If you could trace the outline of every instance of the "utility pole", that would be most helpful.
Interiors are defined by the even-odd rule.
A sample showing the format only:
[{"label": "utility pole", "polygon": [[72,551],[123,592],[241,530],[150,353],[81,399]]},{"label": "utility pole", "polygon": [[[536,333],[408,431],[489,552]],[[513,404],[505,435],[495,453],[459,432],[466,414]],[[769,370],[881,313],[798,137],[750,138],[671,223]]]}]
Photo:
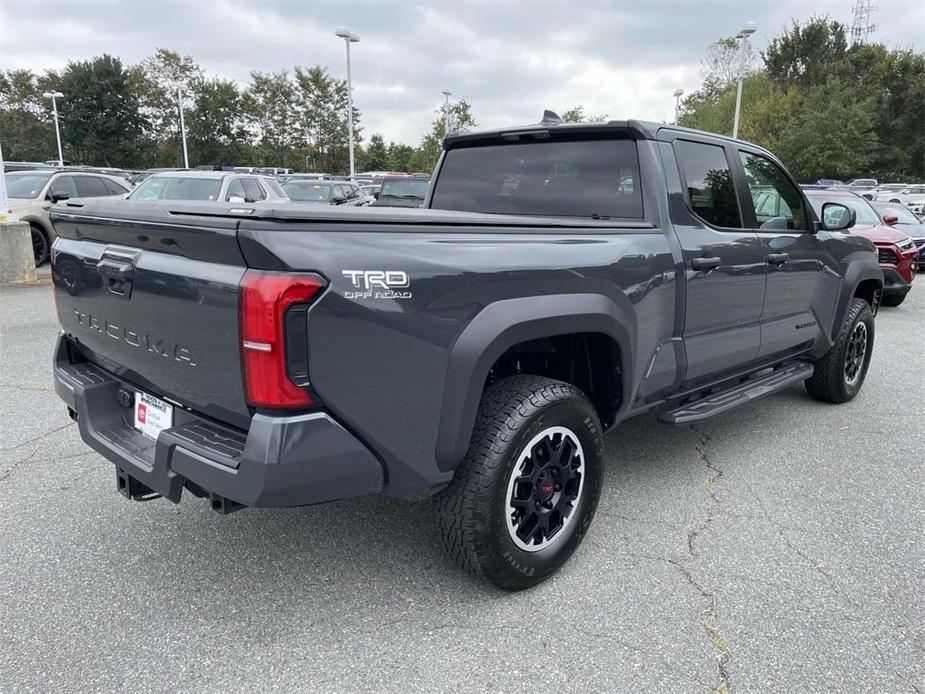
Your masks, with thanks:
[{"label": "utility pole", "polygon": [[680,97],[684,94],[684,90],[679,88],[674,91],[673,95],[676,99],[675,110],[675,125],[677,125],[679,119]]},{"label": "utility pole", "polygon": [[877,27],[877,25],[871,22],[871,15],[878,7],[871,5],[871,0],[857,0],[856,4],[852,6],[853,19],[850,32],[851,44],[853,46],[866,42],[867,40]]}]

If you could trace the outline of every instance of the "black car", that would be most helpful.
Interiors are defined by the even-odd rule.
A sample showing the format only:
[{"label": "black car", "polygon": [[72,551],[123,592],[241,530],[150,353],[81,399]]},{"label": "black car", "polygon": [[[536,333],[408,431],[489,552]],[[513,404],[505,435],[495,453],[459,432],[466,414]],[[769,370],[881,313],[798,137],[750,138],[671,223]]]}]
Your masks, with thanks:
[{"label": "black car", "polygon": [[383,179],[378,196],[372,206],[381,207],[385,206],[392,207],[421,207],[427,194],[430,182],[430,177],[419,177],[403,176],[401,177],[388,177]]},{"label": "black car", "polygon": [[354,183],[346,181],[331,181],[296,179],[289,179],[281,186],[292,201],[305,203],[353,206],[365,206],[369,203],[367,196],[362,193],[359,186]]}]

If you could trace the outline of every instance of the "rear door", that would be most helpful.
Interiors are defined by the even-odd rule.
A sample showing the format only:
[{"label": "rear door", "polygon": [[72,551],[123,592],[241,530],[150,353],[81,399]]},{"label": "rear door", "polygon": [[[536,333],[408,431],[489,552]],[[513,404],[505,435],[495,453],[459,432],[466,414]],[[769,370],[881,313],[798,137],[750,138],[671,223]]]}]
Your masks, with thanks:
[{"label": "rear door", "polygon": [[693,387],[745,368],[758,357],[760,346],[760,322],[766,282],[766,252],[756,233],[745,227],[742,211],[743,195],[737,187],[731,149],[724,141],[708,142],[687,140],[673,137],[672,146],[680,175],[682,204],[672,205],[672,219],[681,245],[686,272],[685,320],[683,334],[687,360],[687,369],[683,387]]},{"label": "rear door", "polygon": [[108,197],[95,199],[80,206],[57,206],[54,222],[59,236],[53,250],[53,274],[56,302],[62,327],[84,357],[151,394],[213,418],[243,427],[248,425],[249,413],[244,396],[238,321],[238,288],[246,267],[236,240],[237,219],[181,214],[183,203],[137,202]]},{"label": "rear door", "polygon": [[823,241],[812,232],[811,217],[807,202],[795,184],[781,167],[761,152],[740,148],[736,152],[736,161],[749,192],[744,209],[745,226],[755,231],[763,247],[768,264],[767,285],[761,319],[761,346],[759,358],[782,357],[812,346],[817,339],[822,338],[833,321],[840,281],[839,264],[827,250]]}]

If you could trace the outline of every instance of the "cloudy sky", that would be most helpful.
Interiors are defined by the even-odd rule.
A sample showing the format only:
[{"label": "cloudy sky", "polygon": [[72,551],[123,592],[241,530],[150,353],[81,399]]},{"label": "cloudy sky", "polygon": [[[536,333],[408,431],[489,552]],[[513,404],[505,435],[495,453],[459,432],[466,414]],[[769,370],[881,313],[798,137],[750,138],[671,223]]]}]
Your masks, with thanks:
[{"label": "cloudy sky", "polygon": [[[345,77],[344,43],[333,35],[335,26],[347,26],[362,38],[352,49],[355,102],[362,112],[365,135],[381,131],[387,139],[416,143],[433,118],[445,88],[471,103],[478,124],[488,127],[537,121],[544,107],[562,111],[580,103],[588,112],[617,118],[670,119],[673,108],[672,92],[679,87],[691,92],[700,85],[699,62],[707,45],[720,36],[734,34],[744,20],[757,21],[759,28],[753,40],[759,49],[793,20],[822,14],[850,24],[852,0],[650,0],[627,2],[504,1],[484,2],[267,2],[259,0],[144,0],[59,2],[0,0],[0,68],[61,68],[70,60],[85,59],[106,51],[134,64],[161,46],[192,55],[209,73],[245,83],[251,70],[276,71],[297,65],[325,64],[335,76]],[[925,50],[925,0],[877,0],[875,39],[892,46]]]}]

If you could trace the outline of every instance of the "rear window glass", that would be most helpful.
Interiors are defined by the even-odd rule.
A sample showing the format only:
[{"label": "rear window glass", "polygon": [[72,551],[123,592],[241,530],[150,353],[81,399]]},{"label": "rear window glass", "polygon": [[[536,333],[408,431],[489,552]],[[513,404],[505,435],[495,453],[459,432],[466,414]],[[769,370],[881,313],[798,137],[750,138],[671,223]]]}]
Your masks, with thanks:
[{"label": "rear window glass", "polygon": [[217,200],[222,180],[215,178],[189,178],[166,176],[162,177],[156,175],[147,179],[137,187],[130,197],[134,200],[155,200],[159,199],[180,200],[194,200],[198,201]]},{"label": "rear window glass", "polygon": [[691,207],[698,216],[710,224],[718,227],[733,228],[742,228],[741,218],[731,173],[723,147],[679,140],[674,143],[675,151],[687,189]]},{"label": "rear window glass", "polygon": [[642,218],[643,210],[636,145],[632,140],[612,140],[550,141],[455,148],[446,152],[433,193],[431,208],[491,213],[580,217]]}]

